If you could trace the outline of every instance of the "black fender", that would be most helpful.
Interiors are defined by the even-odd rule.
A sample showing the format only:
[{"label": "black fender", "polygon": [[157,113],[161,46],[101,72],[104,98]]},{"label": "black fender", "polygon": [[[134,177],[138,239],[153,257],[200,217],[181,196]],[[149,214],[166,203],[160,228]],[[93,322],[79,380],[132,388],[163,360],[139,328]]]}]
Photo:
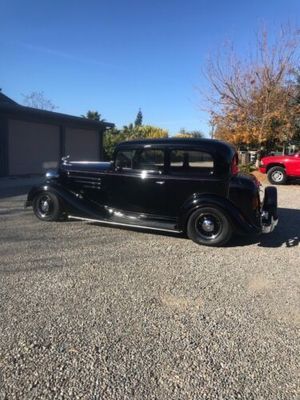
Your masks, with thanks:
[{"label": "black fender", "polygon": [[222,210],[229,218],[233,226],[234,230],[238,233],[242,234],[251,233],[261,233],[261,226],[257,226],[250,223],[240,210],[231,202],[226,198],[220,197],[216,195],[206,194],[199,194],[195,193],[185,202],[181,209],[179,218],[179,222],[180,228],[184,231],[186,231],[187,222],[191,214],[196,210],[203,207],[216,207]]},{"label": "black fender", "polygon": [[[85,217],[95,219],[99,219],[99,215],[101,211],[96,209],[96,206],[91,204],[80,196],[80,195],[68,190],[62,186],[57,182],[45,182],[43,185],[37,186],[32,187],[27,196],[27,200],[25,203],[25,207],[31,206],[35,197],[40,193],[45,191],[53,193],[58,197],[60,201],[65,212],[70,215]],[[102,217],[106,217],[103,214]]]}]

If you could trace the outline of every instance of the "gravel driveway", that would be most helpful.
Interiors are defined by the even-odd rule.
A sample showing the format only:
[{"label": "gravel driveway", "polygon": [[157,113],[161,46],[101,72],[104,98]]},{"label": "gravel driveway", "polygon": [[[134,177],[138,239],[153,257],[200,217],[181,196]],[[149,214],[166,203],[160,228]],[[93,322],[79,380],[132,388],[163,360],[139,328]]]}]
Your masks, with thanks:
[{"label": "gravel driveway", "polygon": [[275,232],[257,239],[236,239],[225,248],[200,247],[185,238],[111,228],[83,222],[45,223],[38,221],[30,210],[22,211],[23,197],[1,198],[0,203],[0,369],[0,399],[106,399],[196,399],[285,399],[290,400],[299,398],[299,337],[300,315],[299,311],[300,227],[300,185],[279,187],[280,223]]}]

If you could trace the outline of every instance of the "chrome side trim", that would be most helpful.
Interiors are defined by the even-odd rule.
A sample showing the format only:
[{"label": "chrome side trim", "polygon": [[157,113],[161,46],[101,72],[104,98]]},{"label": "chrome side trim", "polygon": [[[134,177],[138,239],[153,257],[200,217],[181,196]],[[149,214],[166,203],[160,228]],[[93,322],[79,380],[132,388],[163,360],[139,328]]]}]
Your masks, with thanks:
[{"label": "chrome side trim", "polygon": [[134,228],[150,230],[177,233],[182,233],[182,231],[178,230],[169,229],[163,228],[158,228],[146,226],[131,224],[121,223],[104,220],[87,218],[68,215],[68,219],[74,219],[86,221],[102,223],[103,224],[119,226],[130,227]]}]

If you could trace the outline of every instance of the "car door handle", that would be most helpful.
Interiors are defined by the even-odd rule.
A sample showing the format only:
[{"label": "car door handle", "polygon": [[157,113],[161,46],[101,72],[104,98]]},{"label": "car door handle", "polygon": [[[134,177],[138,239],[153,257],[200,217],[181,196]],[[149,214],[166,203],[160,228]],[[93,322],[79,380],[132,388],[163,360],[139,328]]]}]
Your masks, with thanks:
[{"label": "car door handle", "polygon": [[157,181],[154,183],[161,185],[165,184],[165,181]]}]

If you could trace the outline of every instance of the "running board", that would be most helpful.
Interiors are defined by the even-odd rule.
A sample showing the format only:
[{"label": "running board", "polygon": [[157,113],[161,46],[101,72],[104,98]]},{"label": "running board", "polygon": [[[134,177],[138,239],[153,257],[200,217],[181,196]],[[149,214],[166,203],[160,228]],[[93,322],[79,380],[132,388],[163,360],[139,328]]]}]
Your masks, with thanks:
[{"label": "running board", "polygon": [[143,225],[128,224],[124,223],[111,221],[98,219],[94,219],[69,215],[68,216],[69,219],[74,219],[86,221],[91,222],[95,222],[103,224],[118,226],[131,227],[131,228],[140,229],[150,230],[167,232],[176,233],[182,233],[182,231],[173,229],[162,228],[149,226]]}]

